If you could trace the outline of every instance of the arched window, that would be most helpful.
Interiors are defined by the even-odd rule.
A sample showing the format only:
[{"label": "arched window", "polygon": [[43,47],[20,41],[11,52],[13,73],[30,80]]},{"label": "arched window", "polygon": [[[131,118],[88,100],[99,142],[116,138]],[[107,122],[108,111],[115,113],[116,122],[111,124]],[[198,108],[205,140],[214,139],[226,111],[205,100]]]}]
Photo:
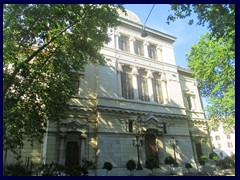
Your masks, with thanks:
[{"label": "arched window", "polygon": [[163,97],[162,86],[161,75],[159,73],[155,73],[153,74],[154,78],[152,78],[152,84],[154,99],[155,102],[162,104],[163,102]]},{"label": "arched window", "polygon": [[124,65],[122,68],[121,77],[122,93],[122,97],[126,98],[127,99],[133,99],[134,97],[133,87],[132,82],[132,77],[131,70],[129,66]]},{"label": "arched window", "polygon": [[143,69],[141,69],[138,71],[139,75],[137,77],[138,90],[139,94],[139,99],[143,101],[150,101],[148,87],[148,83],[147,72]]}]

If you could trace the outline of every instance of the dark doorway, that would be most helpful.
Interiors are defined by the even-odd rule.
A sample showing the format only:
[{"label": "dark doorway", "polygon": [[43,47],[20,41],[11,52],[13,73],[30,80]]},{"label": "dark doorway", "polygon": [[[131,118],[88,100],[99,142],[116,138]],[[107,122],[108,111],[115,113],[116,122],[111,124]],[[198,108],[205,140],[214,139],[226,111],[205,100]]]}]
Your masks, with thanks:
[{"label": "dark doorway", "polygon": [[203,155],[202,151],[202,147],[201,143],[197,142],[196,144],[196,148],[198,160],[199,161],[201,156]]},{"label": "dark doorway", "polygon": [[154,134],[146,134],[145,139],[145,148],[146,156],[146,160],[150,158],[156,159],[158,162],[158,152],[156,144],[156,138]]},{"label": "dark doorway", "polygon": [[77,142],[68,142],[66,148],[66,158],[65,165],[67,168],[71,168],[75,166],[78,166],[79,164],[79,147]]}]

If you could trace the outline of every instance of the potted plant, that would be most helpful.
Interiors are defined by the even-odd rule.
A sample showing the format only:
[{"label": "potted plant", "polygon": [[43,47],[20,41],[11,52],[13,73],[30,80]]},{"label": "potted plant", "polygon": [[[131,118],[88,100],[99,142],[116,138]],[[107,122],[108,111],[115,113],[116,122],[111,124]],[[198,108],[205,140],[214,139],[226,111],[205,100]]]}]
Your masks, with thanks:
[{"label": "potted plant", "polygon": [[132,176],[132,172],[135,168],[136,170],[136,164],[134,160],[130,160],[126,163],[126,167],[130,172],[130,176]]},{"label": "potted plant", "polygon": [[189,162],[185,164],[185,168],[187,169],[187,173],[191,174],[190,173],[190,169],[192,168],[191,162],[190,164]]},{"label": "potted plant", "polygon": [[[145,167],[151,170],[152,171],[152,175],[153,175],[153,171],[154,169],[159,167],[159,164],[157,160],[153,158],[148,158],[145,163]],[[155,174],[156,176],[156,171]]]},{"label": "potted plant", "polygon": [[174,174],[173,167],[177,167],[178,165],[174,158],[173,157],[169,155],[169,156],[165,158],[164,162],[166,163],[164,164],[170,165],[170,171],[172,175]]},{"label": "potted plant", "polygon": [[112,170],[113,167],[111,162],[105,162],[103,166],[103,169],[106,169],[107,171],[106,175],[108,176],[108,171]]},{"label": "potted plant", "polygon": [[204,166],[203,167],[203,171],[205,172],[205,163],[209,161],[209,158],[208,157],[203,155],[203,156],[200,157],[199,161],[200,165]]}]

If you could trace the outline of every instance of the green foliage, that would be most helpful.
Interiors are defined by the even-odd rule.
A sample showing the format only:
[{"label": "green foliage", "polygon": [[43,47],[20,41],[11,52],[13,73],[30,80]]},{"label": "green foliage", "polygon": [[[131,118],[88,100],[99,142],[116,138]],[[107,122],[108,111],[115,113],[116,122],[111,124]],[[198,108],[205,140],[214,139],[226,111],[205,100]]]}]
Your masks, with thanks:
[{"label": "green foliage", "polygon": [[175,159],[171,156],[169,154],[169,156],[165,158],[164,162],[166,163],[164,164],[172,165],[176,163]]},{"label": "green foliage", "polygon": [[[219,38],[223,37],[228,38],[235,39],[235,34],[229,33],[234,30],[235,32],[235,4],[172,4],[170,9],[174,12],[173,16],[172,14],[168,16],[167,21],[168,25],[171,21],[176,21],[177,19],[181,19],[189,17],[194,13],[197,14],[198,21],[197,24],[199,25],[206,26],[207,24],[208,29],[212,32],[212,36],[215,37]],[[194,24],[194,20],[190,18],[189,23],[190,25]],[[234,48],[236,47],[231,47]]]},{"label": "green foliage", "polygon": [[84,70],[85,65],[89,63],[98,64],[103,62],[103,57],[99,52],[102,46],[110,41],[108,29],[117,26],[119,22],[117,20],[118,16],[117,9],[122,7],[121,5],[105,4],[98,5],[92,4],[5,4],[3,8],[3,71],[4,80],[3,84],[4,110],[4,131],[3,135],[4,143],[4,149],[14,150],[23,146],[23,140],[25,137],[29,141],[37,140],[41,141],[46,128],[47,120],[57,122],[61,119],[65,118],[65,111],[67,108],[67,102],[71,98],[75,91],[73,80],[75,76],[74,72],[78,73]]},{"label": "green foliage", "polygon": [[219,160],[219,156],[214,152],[213,152],[209,154],[209,159],[215,160],[213,161]]},{"label": "green foliage", "polygon": [[31,176],[32,174],[32,172],[28,170],[27,169],[25,166],[17,163],[17,164],[5,166],[4,169],[4,176]]},{"label": "green foliage", "polygon": [[128,160],[128,162],[126,164],[126,168],[130,171],[134,170],[135,168],[136,170],[136,164],[134,160]]},{"label": "green foliage", "polygon": [[190,164],[189,162],[185,164],[185,168],[189,169],[192,168],[191,162]]},{"label": "green foliage", "polygon": [[[199,82],[201,92],[203,96],[208,98],[210,104],[207,108],[207,118],[213,120],[213,126],[217,124],[219,120],[224,118],[224,126],[227,132],[235,128],[235,4],[171,4],[171,10],[175,13],[168,16],[168,22],[189,17],[193,14],[197,14],[198,21],[197,24],[203,26],[207,25],[210,32],[201,37],[197,45],[192,46],[190,52],[187,56],[187,60],[190,68],[194,71],[194,74]],[[190,19],[189,24],[193,24],[194,23],[193,19]]]},{"label": "green foliage", "polygon": [[113,167],[111,162],[105,162],[103,166],[103,169],[106,169],[108,171],[112,170]]},{"label": "green foliage", "polygon": [[153,170],[155,168],[159,168],[159,164],[157,160],[153,158],[148,158],[145,163],[145,167],[151,170]]},{"label": "green foliage", "polygon": [[199,161],[200,165],[205,165],[205,163],[209,161],[209,158],[208,157],[203,155],[203,156],[200,157]]},{"label": "green foliage", "polygon": [[222,160],[219,160],[218,163],[219,166],[223,169],[235,168],[235,165],[234,158],[230,157],[227,157]]},{"label": "green foliage", "polygon": [[190,52],[187,56],[187,60],[190,68],[194,71],[194,75],[197,77],[202,95],[209,98],[209,104],[210,104],[207,108],[207,115],[208,119],[211,119],[213,123],[217,123],[224,118],[224,125],[229,128],[231,127],[235,129],[235,54],[230,50],[233,42],[223,42],[223,39],[221,37],[218,41],[216,40],[210,39],[210,34],[207,34],[203,36],[202,35],[197,45],[193,45]]}]

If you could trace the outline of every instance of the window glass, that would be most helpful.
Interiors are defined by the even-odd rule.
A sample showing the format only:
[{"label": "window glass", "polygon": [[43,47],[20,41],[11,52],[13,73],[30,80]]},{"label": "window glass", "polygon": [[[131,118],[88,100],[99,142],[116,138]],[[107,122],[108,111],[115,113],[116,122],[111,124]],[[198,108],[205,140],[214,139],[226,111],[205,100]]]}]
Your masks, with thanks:
[{"label": "window glass", "polygon": [[121,35],[119,38],[119,49],[123,50],[121,51],[125,51],[129,52],[129,38],[127,36]]},{"label": "window glass", "polygon": [[121,77],[122,93],[122,97],[124,97],[126,99],[133,99],[134,97],[133,91],[132,80],[131,70],[130,67],[126,66],[124,66],[122,67],[123,71],[121,73]]}]

